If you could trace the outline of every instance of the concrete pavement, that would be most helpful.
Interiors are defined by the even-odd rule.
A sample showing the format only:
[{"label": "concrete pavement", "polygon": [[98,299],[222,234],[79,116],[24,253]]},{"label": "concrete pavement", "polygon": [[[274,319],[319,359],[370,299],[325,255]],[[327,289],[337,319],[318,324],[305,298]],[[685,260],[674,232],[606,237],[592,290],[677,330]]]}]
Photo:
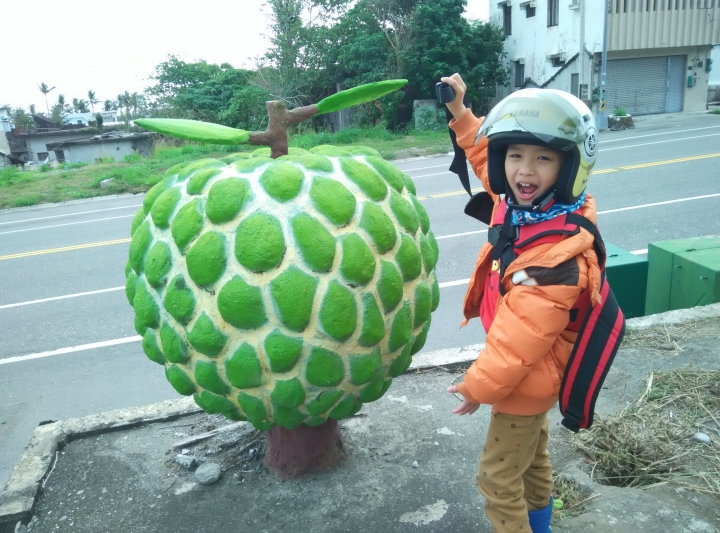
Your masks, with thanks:
[{"label": "concrete pavement", "polygon": [[[296,480],[280,480],[270,476],[261,464],[263,441],[250,427],[243,426],[197,443],[177,445],[188,437],[231,423],[221,417],[195,413],[188,398],[40,426],[0,501],[0,533],[70,531],[86,532],[309,531],[336,532],[377,531],[388,532],[491,531],[473,480],[489,419],[487,407],[470,416],[459,417],[449,414],[459,401],[443,389],[462,377],[456,362],[470,363],[473,354],[454,350],[456,364],[438,368],[452,351],[448,349],[397,378],[388,393],[377,402],[366,404],[360,414],[341,422],[348,458],[333,469]],[[556,474],[575,484],[585,501],[578,516],[566,515],[552,525],[554,531],[713,533],[720,523],[716,502],[711,497],[668,485],[645,489],[604,486],[592,481],[581,455],[572,446],[570,432],[559,425],[560,416],[555,408],[550,413],[550,451]],[[715,339],[720,323],[720,303],[706,307],[631,320],[628,325],[635,330],[672,325],[689,328],[693,332],[676,355],[645,345],[621,348],[607,379],[595,411],[602,420],[638,399],[650,372],[691,366],[706,370],[720,369],[720,350]],[[223,465],[221,480],[208,486],[199,485],[191,470],[179,466],[174,457],[182,453],[200,463],[211,462]]]}]

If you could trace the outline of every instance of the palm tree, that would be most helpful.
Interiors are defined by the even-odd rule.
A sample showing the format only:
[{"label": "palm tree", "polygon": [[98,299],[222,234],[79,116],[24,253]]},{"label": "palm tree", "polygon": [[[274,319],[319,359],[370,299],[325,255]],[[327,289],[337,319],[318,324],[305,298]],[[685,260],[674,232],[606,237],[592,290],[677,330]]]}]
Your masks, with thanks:
[{"label": "palm tree", "polygon": [[40,91],[44,94],[46,102],[46,108],[48,115],[50,114],[49,109],[49,107],[47,101],[47,94],[51,91],[57,87],[53,86],[52,88],[48,88],[47,83],[46,85],[43,81],[42,83],[38,85]]},{"label": "palm tree", "polygon": [[117,108],[115,104],[112,100],[108,99],[104,101],[104,111],[112,111],[116,109]]},{"label": "palm tree", "polygon": [[57,103],[60,107],[64,109],[65,103],[65,98],[64,94],[59,94],[58,97]]},{"label": "palm tree", "polygon": [[130,103],[133,108],[133,117],[136,118],[138,117],[138,111],[140,96],[137,92],[134,92],[130,97]]},{"label": "palm tree", "polygon": [[100,102],[96,97],[96,93],[93,91],[89,90],[88,93],[88,100],[92,108],[92,112],[94,113],[94,104]]}]

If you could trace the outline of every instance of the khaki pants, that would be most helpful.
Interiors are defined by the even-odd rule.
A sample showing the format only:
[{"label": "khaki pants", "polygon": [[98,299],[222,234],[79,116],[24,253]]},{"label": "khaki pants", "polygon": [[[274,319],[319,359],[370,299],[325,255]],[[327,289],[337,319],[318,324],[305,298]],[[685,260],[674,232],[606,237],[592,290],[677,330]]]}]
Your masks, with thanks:
[{"label": "khaki pants", "polygon": [[535,416],[521,416],[498,413],[492,416],[476,479],[479,490],[486,499],[485,511],[495,533],[507,533],[530,532],[527,510],[536,510],[548,506],[553,486],[552,475],[552,468],[547,450],[548,432],[548,425],[546,413]]}]

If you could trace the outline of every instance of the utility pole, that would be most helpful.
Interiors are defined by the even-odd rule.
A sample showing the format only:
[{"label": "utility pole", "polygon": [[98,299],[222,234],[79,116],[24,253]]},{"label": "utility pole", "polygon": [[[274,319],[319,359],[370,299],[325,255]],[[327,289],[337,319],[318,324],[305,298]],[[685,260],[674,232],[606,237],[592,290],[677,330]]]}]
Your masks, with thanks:
[{"label": "utility pole", "polygon": [[580,49],[578,59],[579,57],[580,66],[578,94],[577,96],[582,99],[582,86],[586,83],[585,64],[586,60],[585,55],[585,0],[580,0],[579,10],[580,8]]},{"label": "utility pole", "polygon": [[608,125],[608,119],[605,113],[606,87],[607,50],[608,28],[608,22],[609,0],[605,0],[604,4],[604,16],[603,39],[602,57],[601,66],[601,73],[600,110],[596,118],[596,123],[599,130],[607,129]]}]

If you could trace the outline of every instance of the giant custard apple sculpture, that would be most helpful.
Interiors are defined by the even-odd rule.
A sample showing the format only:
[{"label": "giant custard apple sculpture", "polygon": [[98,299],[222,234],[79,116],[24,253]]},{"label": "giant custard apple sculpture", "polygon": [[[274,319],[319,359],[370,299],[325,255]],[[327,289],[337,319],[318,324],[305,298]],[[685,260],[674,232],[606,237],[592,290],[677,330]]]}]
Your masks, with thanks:
[{"label": "giant custard apple sculpture", "polygon": [[268,430],[269,450],[265,460],[279,475],[296,475],[327,466],[344,453],[336,422],[358,412],[364,403],[377,400],[410,364],[412,356],[423,347],[440,294],[435,271],[439,248],[412,180],[370,148],[319,146],[308,151],[288,148],[287,127],[295,122],[377,98],[404,85],[406,80],[390,80],[343,91],[311,106],[287,110],[281,101],[268,102],[269,126],[265,132],[247,132],[213,124],[184,120],[142,119],[135,122],[144,128],[180,138],[211,143],[268,145],[251,153],[236,153],[221,160],[203,159],[169,168],[165,178],[148,192],[132,224],[126,290],[147,357],[164,366],[167,379],[179,394],[192,395],[202,409],[235,420],[247,420],[259,430]]}]

